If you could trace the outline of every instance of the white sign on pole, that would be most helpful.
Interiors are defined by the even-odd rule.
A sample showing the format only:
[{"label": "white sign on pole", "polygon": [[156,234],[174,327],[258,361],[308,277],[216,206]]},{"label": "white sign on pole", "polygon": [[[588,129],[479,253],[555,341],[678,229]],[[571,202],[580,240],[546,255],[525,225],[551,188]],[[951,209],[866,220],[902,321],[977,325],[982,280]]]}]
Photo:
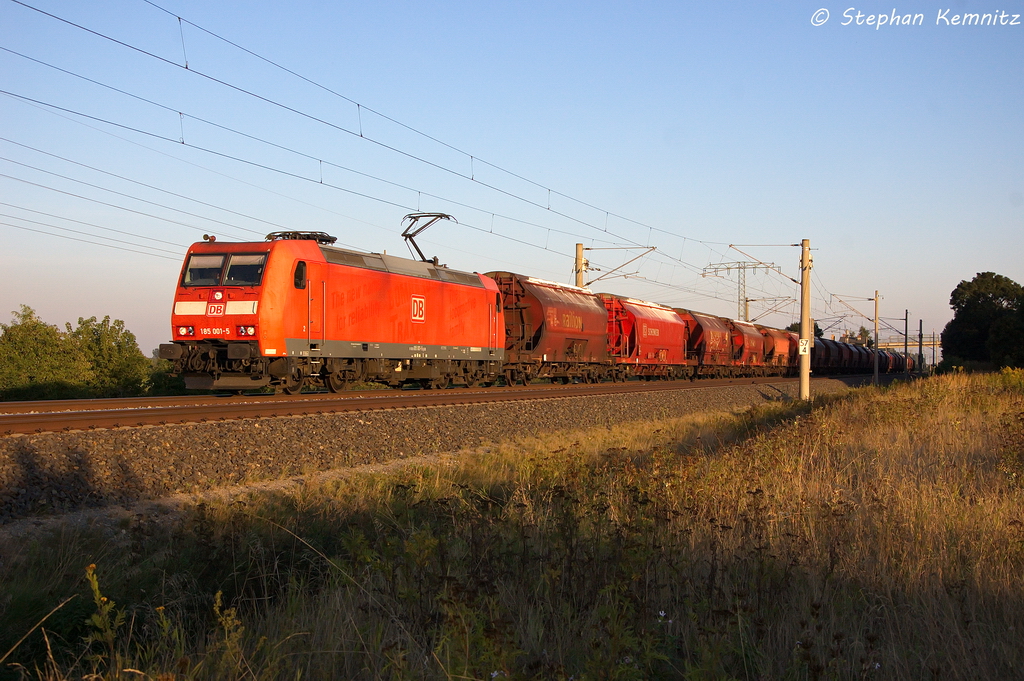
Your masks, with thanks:
[{"label": "white sign on pole", "polygon": [[809,355],[810,353],[811,339],[799,339],[799,355]]}]

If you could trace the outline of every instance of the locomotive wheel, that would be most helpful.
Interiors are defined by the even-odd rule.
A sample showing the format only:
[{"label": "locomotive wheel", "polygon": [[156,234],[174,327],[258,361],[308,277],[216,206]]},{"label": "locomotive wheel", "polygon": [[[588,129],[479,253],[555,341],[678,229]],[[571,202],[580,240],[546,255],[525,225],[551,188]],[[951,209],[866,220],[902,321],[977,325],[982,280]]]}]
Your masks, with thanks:
[{"label": "locomotive wheel", "polygon": [[286,380],[283,386],[283,389],[286,394],[293,395],[297,395],[301,393],[305,383],[305,376],[301,373],[301,369],[296,368]]},{"label": "locomotive wheel", "polygon": [[425,387],[432,389],[436,389],[440,390],[445,389],[450,385],[451,381],[449,375],[444,375],[440,377],[435,379],[434,379],[428,383]]},{"label": "locomotive wheel", "polygon": [[328,374],[325,381],[330,392],[337,393],[346,390],[348,386],[352,383],[342,372],[333,372],[335,373]]}]

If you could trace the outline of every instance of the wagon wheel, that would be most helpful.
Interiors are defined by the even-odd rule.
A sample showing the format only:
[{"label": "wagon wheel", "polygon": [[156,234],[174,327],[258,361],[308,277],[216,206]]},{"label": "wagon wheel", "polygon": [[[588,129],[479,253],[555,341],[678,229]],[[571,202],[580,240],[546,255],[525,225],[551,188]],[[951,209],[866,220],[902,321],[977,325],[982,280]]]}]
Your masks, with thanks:
[{"label": "wagon wheel", "polygon": [[302,372],[301,368],[296,367],[286,379],[283,388],[284,392],[290,395],[297,395],[301,393],[305,383],[305,376]]},{"label": "wagon wheel", "polygon": [[504,377],[506,385],[511,387],[516,384],[518,379],[518,372],[514,369],[506,369],[504,373]]},{"label": "wagon wheel", "polygon": [[328,374],[325,381],[330,392],[337,393],[346,390],[347,388],[352,382],[343,372],[339,371]]}]

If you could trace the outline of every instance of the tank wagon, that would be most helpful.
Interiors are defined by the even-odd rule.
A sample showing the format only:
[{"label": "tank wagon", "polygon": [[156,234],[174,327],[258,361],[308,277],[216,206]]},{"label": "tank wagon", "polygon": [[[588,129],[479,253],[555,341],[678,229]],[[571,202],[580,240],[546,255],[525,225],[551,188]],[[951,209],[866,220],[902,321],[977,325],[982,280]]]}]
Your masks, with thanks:
[{"label": "tank wagon", "polygon": [[[455,270],[428,259],[415,260],[336,247],[334,237],[318,232],[274,232],[264,242],[224,243],[212,238],[189,247],[177,283],[171,315],[172,342],[160,345],[159,356],[172,361],[190,389],[242,391],[268,387],[294,394],[310,383],[338,391],[355,382],[374,381],[397,387],[411,384],[429,388],[488,385],[500,379],[510,386],[544,378],[561,383],[618,380],[786,375],[797,372],[798,336],[792,332],[572,286],[505,271],[480,273]],[[812,371],[824,374],[872,371],[875,354],[867,348],[816,338],[811,355]],[[880,352],[880,371],[903,371],[913,360],[893,352]]]}]

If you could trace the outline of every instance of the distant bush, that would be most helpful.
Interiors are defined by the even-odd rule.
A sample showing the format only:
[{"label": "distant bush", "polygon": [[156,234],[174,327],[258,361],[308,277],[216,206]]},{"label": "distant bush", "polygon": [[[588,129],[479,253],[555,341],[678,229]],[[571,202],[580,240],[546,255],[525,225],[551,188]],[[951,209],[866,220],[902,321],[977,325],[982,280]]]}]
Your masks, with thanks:
[{"label": "distant bush", "polygon": [[159,358],[158,349],[154,349],[150,361],[148,394],[156,396],[167,395],[183,395],[187,393],[183,377],[179,375],[171,375],[173,364],[168,360]]},{"label": "distant bush", "polygon": [[76,328],[66,323],[65,329],[43,322],[32,308],[22,305],[10,324],[0,324],[0,400],[58,399],[93,397],[125,397],[146,394],[151,386],[153,366],[139,349],[136,339],[121,320],[112,321],[108,315],[100,321],[95,317],[79,318]]}]

